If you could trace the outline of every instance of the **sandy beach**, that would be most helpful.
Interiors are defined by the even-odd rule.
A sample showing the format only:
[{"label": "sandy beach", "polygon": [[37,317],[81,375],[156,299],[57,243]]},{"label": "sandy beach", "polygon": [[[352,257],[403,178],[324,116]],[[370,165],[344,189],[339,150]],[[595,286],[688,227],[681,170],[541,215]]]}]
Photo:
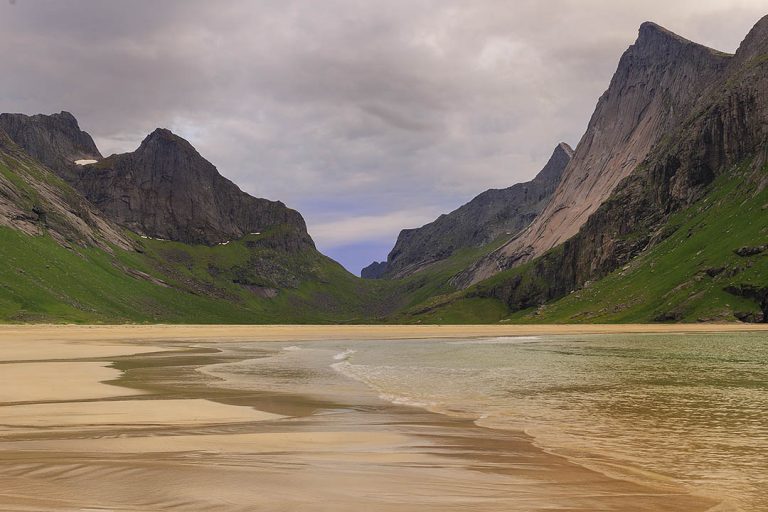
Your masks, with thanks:
[{"label": "sandy beach", "polygon": [[[41,352],[51,359],[71,357],[85,353],[92,357],[105,354],[112,355],[147,352],[162,349],[144,345],[155,341],[234,340],[263,341],[291,341],[339,339],[416,339],[503,336],[633,333],[688,333],[768,331],[768,324],[727,323],[723,324],[702,323],[698,324],[580,324],[558,325],[306,325],[91,325],[0,325],[0,361],[42,358]],[[31,341],[44,348],[37,350],[26,344],[7,344],[6,341],[23,342]],[[114,342],[129,342],[128,347]]]},{"label": "sandy beach", "polygon": [[[323,386],[307,394],[243,388],[200,370],[260,357],[260,352],[247,352],[247,341],[380,340],[632,332],[732,332],[761,329],[765,326],[726,325],[544,326],[0,326],[0,509],[7,511],[53,511],[86,510],[137,511],[173,510],[206,511],[355,511],[364,509],[372,511],[524,511],[547,510],[590,511],[712,511],[718,502],[660,479],[655,485],[613,478],[537,448],[525,433],[482,428],[467,420],[385,402],[363,387],[340,379],[337,385],[344,395]],[[227,353],[216,350],[216,343],[241,342]]]}]

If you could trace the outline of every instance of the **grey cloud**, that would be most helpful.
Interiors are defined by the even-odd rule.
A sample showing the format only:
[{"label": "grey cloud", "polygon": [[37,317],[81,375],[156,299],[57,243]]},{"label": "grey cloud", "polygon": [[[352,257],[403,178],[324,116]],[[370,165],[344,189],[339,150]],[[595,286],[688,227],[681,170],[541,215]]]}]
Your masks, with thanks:
[{"label": "grey cloud", "polygon": [[[766,8],[763,1],[702,0],[615,2],[607,0],[474,0],[389,0],[385,2],[344,0],[223,0],[132,0],[19,0],[14,4],[0,4],[0,70],[0,110],[32,113],[71,110],[106,153],[133,150],[146,133],[158,126],[169,127],[187,138],[228,177],[255,195],[279,199],[300,210],[316,229],[319,247],[332,250],[337,244],[392,239],[394,221],[413,228],[429,212],[450,211],[486,188],[507,186],[534,176],[558,141],[577,142],[624,49],[633,41],[640,22],[651,19],[686,37],[731,52]],[[359,266],[351,255],[343,263]]]}]

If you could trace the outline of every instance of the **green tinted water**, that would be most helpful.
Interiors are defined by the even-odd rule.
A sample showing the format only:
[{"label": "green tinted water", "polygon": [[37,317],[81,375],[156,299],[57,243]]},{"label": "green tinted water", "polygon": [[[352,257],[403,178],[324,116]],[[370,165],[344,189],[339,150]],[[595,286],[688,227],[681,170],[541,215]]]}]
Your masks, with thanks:
[{"label": "green tinted water", "polygon": [[382,397],[393,402],[429,408],[433,411],[476,419],[479,424],[497,428],[521,429],[531,434],[539,446],[602,470],[630,476],[680,483],[701,492],[725,499],[730,504],[747,511],[768,511],[768,334],[738,334],[553,336],[459,340],[368,341],[303,343],[261,359],[248,361],[217,370],[259,380],[257,387],[274,386],[285,391],[334,390],[342,394],[345,384],[328,369],[366,384]]}]

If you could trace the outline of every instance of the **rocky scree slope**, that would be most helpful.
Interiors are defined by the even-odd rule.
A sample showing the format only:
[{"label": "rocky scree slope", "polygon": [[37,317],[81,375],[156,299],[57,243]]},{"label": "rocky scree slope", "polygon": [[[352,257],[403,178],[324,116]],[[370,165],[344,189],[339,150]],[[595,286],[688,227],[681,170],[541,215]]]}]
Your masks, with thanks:
[{"label": "rocky scree slope", "polygon": [[62,245],[94,246],[109,251],[116,247],[129,250],[134,245],[123,233],[121,229],[102,216],[100,212],[84,199],[60,178],[33,158],[0,129],[0,225],[20,231],[28,235],[49,235]]},{"label": "rocky scree slope", "polygon": [[486,245],[501,237],[513,236],[530,224],[547,204],[561,179],[562,174],[573,154],[573,150],[565,143],[560,143],[555,148],[549,160],[533,180],[503,189],[491,189],[480,194],[466,204],[450,213],[442,215],[434,221],[420,228],[402,230],[386,262],[375,262],[361,271],[362,278],[399,278],[411,275],[429,265],[449,257],[459,249]]}]

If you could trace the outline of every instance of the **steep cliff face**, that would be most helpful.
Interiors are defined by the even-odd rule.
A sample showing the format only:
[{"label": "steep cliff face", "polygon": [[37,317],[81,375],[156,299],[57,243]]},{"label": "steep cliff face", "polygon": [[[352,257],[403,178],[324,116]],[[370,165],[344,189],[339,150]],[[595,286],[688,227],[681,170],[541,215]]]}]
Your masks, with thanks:
[{"label": "steep cliff face", "polygon": [[[704,194],[712,192],[713,182],[729,183],[736,179],[743,180],[753,197],[768,187],[768,16],[754,27],[737,52],[710,82],[684,112],[685,116],[677,128],[669,131],[634,171],[622,180],[611,195],[584,223],[576,236],[520,268],[480,285],[470,293],[475,296],[495,297],[504,301],[513,311],[537,305],[562,296],[628,263],[639,254],[655,246],[677,231],[679,226],[668,223],[671,215],[695,204],[702,211],[719,206],[708,204]],[[763,244],[764,240],[745,240],[741,243]],[[743,284],[751,286],[766,286],[763,282]],[[742,222],[753,222],[750,217]],[[679,243],[685,244],[686,236]],[[679,110],[676,104],[670,107]]]},{"label": "steep cliff face", "polygon": [[600,98],[584,135],[579,143],[558,187],[546,208],[522,234],[476,265],[457,280],[458,285],[466,286],[491,276],[501,270],[513,267],[540,255],[575,235],[588,219],[612,193],[620,182],[634,170],[666,135],[680,126],[708,88],[726,69],[731,57],[678,36],[655,24],[647,22],[640,26],[638,39],[623,55],[607,90]]},{"label": "steep cliff face", "polygon": [[400,277],[410,275],[435,262],[446,259],[459,249],[486,245],[500,237],[511,237],[531,223],[546,205],[561,179],[562,174],[573,154],[573,150],[565,143],[560,143],[555,148],[548,162],[533,180],[503,189],[492,189],[482,193],[453,212],[441,216],[434,221],[420,228],[402,230],[386,262],[375,263],[363,270],[362,278]]},{"label": "steep cliff face", "polygon": [[59,177],[31,157],[4,132],[0,129],[0,226],[5,226],[29,235],[49,235],[62,245],[96,246],[109,250],[113,247],[130,248],[131,244],[118,227],[112,224]]},{"label": "steep cliff face", "polygon": [[95,164],[82,166],[74,182],[75,187],[112,220],[144,236],[184,242],[211,245],[241,238],[249,234],[279,231],[280,235],[268,238],[281,249],[296,251],[314,247],[303,219],[299,213],[278,202],[255,198],[242,191],[233,183],[220,175],[215,167],[201,156],[187,141],[165,129],[159,129],[148,135],[135,152],[111,156]]},{"label": "steep cliff face", "polygon": [[36,160],[54,171],[61,177],[69,181],[76,175],[77,166],[74,161],[87,160],[98,160],[103,158],[89,134],[81,130],[75,117],[67,111],[58,114],[46,115],[0,114],[0,128],[17,144]]}]

